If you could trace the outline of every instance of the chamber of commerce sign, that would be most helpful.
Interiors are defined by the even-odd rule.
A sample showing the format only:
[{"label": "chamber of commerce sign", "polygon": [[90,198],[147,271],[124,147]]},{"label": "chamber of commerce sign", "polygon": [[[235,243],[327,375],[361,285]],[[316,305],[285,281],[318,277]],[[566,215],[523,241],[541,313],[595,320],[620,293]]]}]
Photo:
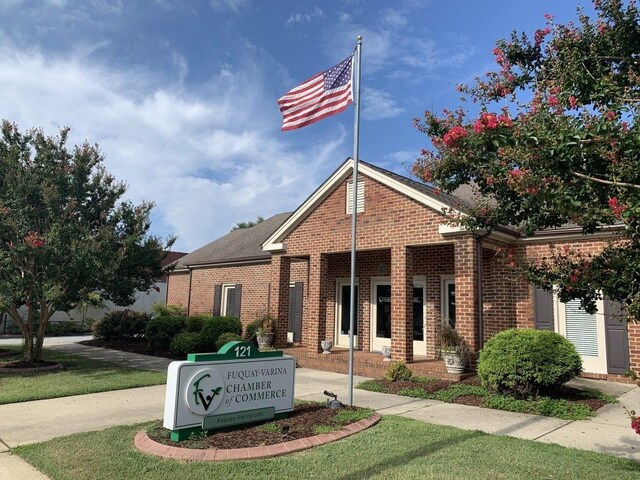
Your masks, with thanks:
[{"label": "chamber of commerce sign", "polygon": [[176,361],[169,364],[163,426],[172,430],[172,438],[184,437],[178,433],[198,428],[210,429],[268,419],[276,415],[293,410],[295,367],[295,358],[284,356],[281,351],[261,352],[252,344],[247,342],[229,342],[217,354],[190,354],[187,361]]}]

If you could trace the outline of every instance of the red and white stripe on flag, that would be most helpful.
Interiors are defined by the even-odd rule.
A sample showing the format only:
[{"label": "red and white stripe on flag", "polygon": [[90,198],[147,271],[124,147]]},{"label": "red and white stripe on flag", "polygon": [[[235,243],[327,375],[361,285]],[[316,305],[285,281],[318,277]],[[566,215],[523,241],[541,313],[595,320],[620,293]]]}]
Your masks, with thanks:
[{"label": "red and white stripe on flag", "polygon": [[352,101],[352,72],[353,54],[337,65],[314,76],[291,90],[278,100],[279,107],[283,116],[282,131],[297,129],[314,123],[320,120],[344,111]]}]

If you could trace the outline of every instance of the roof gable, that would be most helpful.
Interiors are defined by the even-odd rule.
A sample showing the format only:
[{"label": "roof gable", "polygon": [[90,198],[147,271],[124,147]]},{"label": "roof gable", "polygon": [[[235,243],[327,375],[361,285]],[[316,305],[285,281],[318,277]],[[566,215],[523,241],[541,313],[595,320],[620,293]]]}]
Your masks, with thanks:
[{"label": "roof gable", "polygon": [[[463,213],[464,204],[455,197],[437,191],[431,187],[373,165],[360,161],[358,168],[360,173],[414,200],[419,203],[440,213],[445,209],[452,209],[457,212]],[[261,247],[266,251],[278,251],[284,249],[284,239],[323,201],[346,179],[352,174],[353,161],[350,157],[315,191],[308,197],[288,219],[267,238]]]}]

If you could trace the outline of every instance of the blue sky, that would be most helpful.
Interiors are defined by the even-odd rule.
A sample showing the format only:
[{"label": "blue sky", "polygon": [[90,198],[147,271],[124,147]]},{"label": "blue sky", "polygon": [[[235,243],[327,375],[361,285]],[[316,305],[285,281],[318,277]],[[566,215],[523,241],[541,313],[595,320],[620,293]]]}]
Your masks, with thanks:
[{"label": "blue sky", "polygon": [[[431,142],[412,128],[412,119],[428,109],[454,108],[459,105],[455,84],[468,82],[494,67],[492,49],[497,39],[507,37],[513,29],[530,33],[545,25],[544,13],[552,13],[560,23],[575,18],[575,0],[342,1],[234,0],[0,0],[0,117],[16,122],[23,130],[35,125],[54,135],[59,126],[71,126],[71,143],[98,143],[106,156],[106,168],[129,185],[127,197],[134,201],[151,200],[157,203],[153,215],[153,234],[178,236],[174,250],[191,251],[228,232],[235,223],[294,209],[353,152],[353,109],[308,127],[287,133],[280,131],[281,117],[275,101],[288,89],[345,58],[354,49],[356,35],[363,34],[363,88],[360,158],[405,175],[421,149]],[[585,12],[593,12],[590,2],[584,1]]]}]

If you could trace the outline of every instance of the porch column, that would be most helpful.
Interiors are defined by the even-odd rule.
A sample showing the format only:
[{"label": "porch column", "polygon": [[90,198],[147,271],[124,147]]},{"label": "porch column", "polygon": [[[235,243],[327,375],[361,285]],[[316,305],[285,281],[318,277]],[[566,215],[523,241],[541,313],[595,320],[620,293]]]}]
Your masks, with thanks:
[{"label": "porch column", "polygon": [[290,258],[280,255],[275,254],[272,256],[271,271],[270,294],[270,314],[277,319],[276,322],[274,344],[275,348],[281,348],[285,347],[287,342],[289,299],[290,267]]},{"label": "porch column", "polygon": [[391,254],[391,342],[392,358],[396,360],[413,361],[413,257],[411,249],[405,246],[392,247]]},{"label": "porch column", "polygon": [[455,238],[455,253],[454,257],[455,269],[455,292],[456,314],[456,330],[464,339],[472,352],[478,352],[478,313],[477,290],[478,279],[477,256],[477,244],[475,238],[471,235]]},{"label": "porch column", "polygon": [[322,350],[320,344],[321,341],[326,339],[326,294],[328,271],[328,258],[326,254],[315,253],[310,255],[309,263],[308,298],[308,306],[304,309],[307,313],[303,321],[302,338],[310,353],[318,353]]}]

